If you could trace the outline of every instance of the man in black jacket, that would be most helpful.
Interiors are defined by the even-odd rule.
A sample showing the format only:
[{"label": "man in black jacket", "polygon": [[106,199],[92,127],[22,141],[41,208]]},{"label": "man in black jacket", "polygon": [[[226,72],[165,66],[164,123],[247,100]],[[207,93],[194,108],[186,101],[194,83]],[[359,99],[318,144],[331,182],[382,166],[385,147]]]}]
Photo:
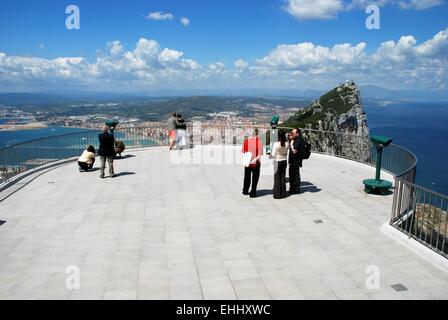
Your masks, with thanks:
[{"label": "man in black jacket", "polygon": [[115,177],[113,165],[113,160],[115,155],[114,144],[115,139],[113,135],[108,133],[109,129],[106,125],[103,128],[103,133],[99,135],[99,139],[100,145],[98,151],[98,155],[100,156],[101,166],[101,171],[100,178],[104,178],[104,174],[106,162],[106,158],[107,160],[109,169],[109,173],[110,177],[114,178]]},{"label": "man in black jacket", "polygon": [[301,182],[300,171],[300,167],[302,167],[302,159],[300,155],[300,151],[303,146],[303,140],[300,129],[294,129],[290,134],[290,146],[288,162],[289,162],[289,176],[290,188],[289,193],[292,194],[300,193],[300,186]]}]

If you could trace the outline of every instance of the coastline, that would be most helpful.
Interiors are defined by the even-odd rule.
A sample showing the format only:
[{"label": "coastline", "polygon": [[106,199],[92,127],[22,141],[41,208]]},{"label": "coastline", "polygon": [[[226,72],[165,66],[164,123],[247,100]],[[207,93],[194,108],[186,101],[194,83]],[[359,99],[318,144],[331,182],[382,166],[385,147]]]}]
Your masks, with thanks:
[{"label": "coastline", "polygon": [[0,127],[0,131],[21,131],[46,128],[49,126],[43,122],[31,122],[33,123],[21,124],[1,124]]}]

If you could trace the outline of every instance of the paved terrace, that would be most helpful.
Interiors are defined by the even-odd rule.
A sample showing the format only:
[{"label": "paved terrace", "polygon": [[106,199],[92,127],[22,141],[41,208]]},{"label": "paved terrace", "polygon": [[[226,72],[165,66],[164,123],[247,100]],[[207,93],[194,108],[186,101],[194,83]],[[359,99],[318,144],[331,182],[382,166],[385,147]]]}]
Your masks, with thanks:
[{"label": "paved terrace", "polygon": [[[0,299],[418,299],[448,298],[448,275],[381,232],[380,227],[388,220],[391,209],[392,195],[384,197],[363,194],[361,180],[374,175],[374,168],[346,160],[314,154],[302,168],[303,193],[283,200],[274,200],[270,191],[272,187],[271,165],[265,168],[259,184],[260,197],[252,199],[241,194],[243,168],[239,165],[173,165],[166,147],[125,153],[130,157],[115,162],[116,172],[122,174],[115,179],[99,179],[99,172],[79,173],[75,163],[60,167],[40,176],[0,204],[0,220],[8,221],[0,227]],[[66,268],[70,265],[78,266],[80,271],[80,290],[66,289]],[[380,289],[366,289],[366,267],[370,265],[378,266],[380,273]],[[397,292],[392,288],[393,284],[403,284],[409,291]]]}]

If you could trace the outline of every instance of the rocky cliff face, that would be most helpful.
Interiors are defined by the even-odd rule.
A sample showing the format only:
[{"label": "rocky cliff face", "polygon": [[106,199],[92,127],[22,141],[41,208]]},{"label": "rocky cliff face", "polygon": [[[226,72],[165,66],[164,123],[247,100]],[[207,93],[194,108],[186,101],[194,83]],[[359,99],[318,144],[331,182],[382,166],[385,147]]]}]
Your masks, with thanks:
[{"label": "rocky cliff face", "polygon": [[325,94],[319,99],[304,109],[300,110],[281,125],[288,127],[300,127],[307,139],[312,144],[314,151],[327,153],[350,158],[362,161],[367,161],[370,157],[370,138],[366,115],[362,107],[360,99],[360,93],[358,88],[353,81],[348,81]]}]

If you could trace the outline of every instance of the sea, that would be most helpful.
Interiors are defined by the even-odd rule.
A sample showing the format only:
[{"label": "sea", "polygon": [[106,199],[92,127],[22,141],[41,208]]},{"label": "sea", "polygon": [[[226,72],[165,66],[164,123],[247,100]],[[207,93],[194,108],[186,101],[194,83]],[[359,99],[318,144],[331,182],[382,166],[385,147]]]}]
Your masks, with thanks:
[{"label": "sea", "polygon": [[[84,131],[84,129],[52,126],[49,127],[29,130],[11,131],[0,131],[0,149],[5,147],[23,142],[37,139],[45,137],[54,136],[75,132],[79,132]],[[0,119],[0,124],[4,124],[11,119]]]},{"label": "sea", "polygon": [[[448,103],[395,103],[385,103],[365,102],[363,106],[367,116],[368,125],[371,134],[383,135],[392,138],[394,143],[406,148],[415,154],[418,159],[416,183],[437,192],[448,195]],[[43,137],[81,131],[83,129],[59,127],[47,127],[47,128],[23,131],[0,131],[0,148],[10,145]],[[0,124],[5,123],[6,119],[0,119]]]},{"label": "sea", "polygon": [[437,192],[448,195],[448,103],[392,103],[388,104],[380,103],[364,103],[364,109],[367,115],[368,126],[371,134],[383,135],[393,139],[393,143],[406,148],[415,154],[418,160],[417,169],[416,183]]}]

